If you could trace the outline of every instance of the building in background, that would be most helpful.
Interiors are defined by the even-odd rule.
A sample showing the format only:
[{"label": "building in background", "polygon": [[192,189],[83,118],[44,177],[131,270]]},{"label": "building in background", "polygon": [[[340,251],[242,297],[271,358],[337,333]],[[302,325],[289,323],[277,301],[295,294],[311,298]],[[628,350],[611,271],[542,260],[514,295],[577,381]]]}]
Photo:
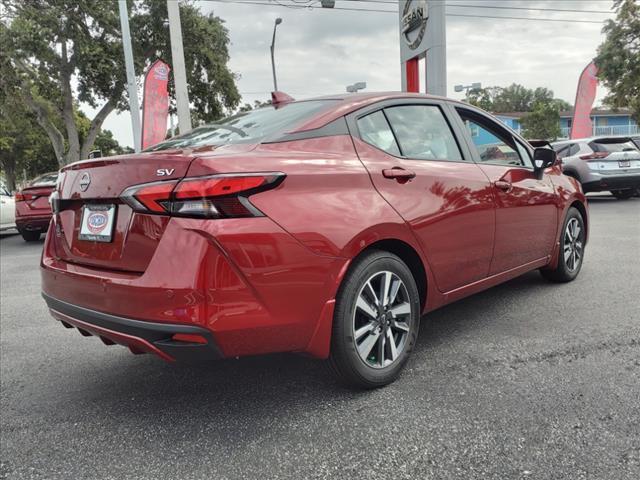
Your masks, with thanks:
[{"label": "building in background", "polygon": [[[592,135],[635,135],[640,134],[640,128],[628,111],[622,110],[617,111],[601,109],[594,109],[590,114],[593,125]],[[495,116],[520,134],[521,132],[520,118],[526,114],[525,112],[508,112],[495,114]],[[560,115],[561,138],[568,138],[571,126],[573,111],[562,111]]]}]

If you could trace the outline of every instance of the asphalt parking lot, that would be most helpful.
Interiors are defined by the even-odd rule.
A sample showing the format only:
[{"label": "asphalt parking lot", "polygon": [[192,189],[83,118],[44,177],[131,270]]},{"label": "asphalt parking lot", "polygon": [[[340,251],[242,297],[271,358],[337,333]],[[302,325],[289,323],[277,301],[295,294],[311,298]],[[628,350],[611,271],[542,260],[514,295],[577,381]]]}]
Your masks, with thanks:
[{"label": "asphalt parking lot", "polygon": [[40,296],[38,264],[42,243],[26,244],[16,235],[0,239],[1,273],[0,378],[0,478],[85,479],[159,478],[174,479],[304,478],[573,479],[640,479],[640,198],[620,202],[604,194],[590,198],[591,232],[584,268],[575,283],[552,286],[534,272],[425,316],[415,353],[400,381],[378,391],[356,392],[337,387],[321,362],[292,355],[275,355],[192,366],[171,366],[150,355],[133,356],[121,346],[106,347],[96,338],[86,338],[51,319]]}]

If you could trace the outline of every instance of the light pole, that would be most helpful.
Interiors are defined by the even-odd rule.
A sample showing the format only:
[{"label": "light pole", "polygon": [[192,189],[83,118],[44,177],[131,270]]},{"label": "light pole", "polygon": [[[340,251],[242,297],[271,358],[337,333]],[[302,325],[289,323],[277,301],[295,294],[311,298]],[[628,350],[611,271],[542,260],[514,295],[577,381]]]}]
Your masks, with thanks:
[{"label": "light pole", "polygon": [[482,88],[481,83],[479,82],[475,82],[469,85],[455,85],[454,87],[454,91],[456,92],[460,92],[465,91],[465,96],[468,96],[469,91],[472,90],[478,90]]},{"label": "light pole", "polygon": [[127,4],[126,0],[119,0],[119,9],[123,41],[127,82],[127,87],[129,95],[129,101],[133,134],[134,152],[140,152],[141,148],[141,132],[140,113],[136,81],[129,26]]},{"label": "light pole", "polygon": [[345,90],[349,93],[356,93],[360,90],[361,90],[365,89],[367,85],[366,82],[357,82],[352,85],[348,85]]},{"label": "light pole", "polygon": [[180,134],[186,133],[192,129],[187,84],[182,38],[182,34],[180,20],[179,5],[178,1],[167,0],[167,5],[170,37],[174,76],[178,119],[178,123]]},{"label": "light pole", "polygon": [[270,48],[271,56],[272,70],[274,86],[274,91],[278,91],[276,75],[275,66],[274,56],[274,52],[276,32],[277,26],[282,23],[282,18],[276,18],[274,25],[272,41]]}]

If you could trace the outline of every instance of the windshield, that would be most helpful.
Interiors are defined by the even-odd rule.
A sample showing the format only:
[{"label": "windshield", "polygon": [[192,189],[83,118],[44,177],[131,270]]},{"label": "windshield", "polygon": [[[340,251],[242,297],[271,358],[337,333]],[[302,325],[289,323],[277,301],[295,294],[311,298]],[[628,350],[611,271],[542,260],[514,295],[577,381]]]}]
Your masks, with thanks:
[{"label": "windshield", "polygon": [[146,149],[147,152],[179,148],[192,148],[209,145],[217,145],[241,143],[257,143],[269,136],[282,133],[298,124],[335,101],[327,100],[320,101],[307,101],[290,103],[277,108],[271,106],[254,110],[239,113],[215,123],[198,127],[183,135],[177,136]]}]

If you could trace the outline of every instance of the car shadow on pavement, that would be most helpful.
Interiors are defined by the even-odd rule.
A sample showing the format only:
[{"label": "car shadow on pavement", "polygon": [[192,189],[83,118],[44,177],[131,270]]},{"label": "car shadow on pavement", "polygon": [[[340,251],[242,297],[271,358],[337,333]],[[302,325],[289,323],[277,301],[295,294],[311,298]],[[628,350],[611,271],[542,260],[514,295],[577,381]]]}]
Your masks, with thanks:
[{"label": "car shadow on pavement", "polygon": [[[210,410],[228,414],[236,413],[276,416],[280,414],[290,415],[292,409],[306,408],[315,403],[313,398],[341,402],[376,395],[375,391],[366,392],[346,389],[335,382],[325,362],[292,354],[281,354],[222,360],[196,364],[167,364],[150,355],[132,356],[127,352],[116,352],[117,347],[111,347],[109,353],[116,356],[108,358],[106,365],[96,365],[96,371],[88,371],[86,365],[82,367],[82,375],[78,376],[71,363],[60,367],[67,371],[64,378],[71,379],[67,390],[75,393],[68,400],[117,415],[134,409],[140,413],[163,411],[184,414],[184,409],[193,414]],[[509,282],[431,313],[424,318],[412,361],[417,356],[429,358],[431,345],[453,340],[460,332],[468,336],[474,329],[491,327],[484,310],[493,303],[499,302],[507,292],[517,300],[520,293],[533,296],[547,284],[535,271]],[[402,379],[385,389],[393,389],[400,385]],[[268,411],[264,411],[264,404],[270,405]]]}]

